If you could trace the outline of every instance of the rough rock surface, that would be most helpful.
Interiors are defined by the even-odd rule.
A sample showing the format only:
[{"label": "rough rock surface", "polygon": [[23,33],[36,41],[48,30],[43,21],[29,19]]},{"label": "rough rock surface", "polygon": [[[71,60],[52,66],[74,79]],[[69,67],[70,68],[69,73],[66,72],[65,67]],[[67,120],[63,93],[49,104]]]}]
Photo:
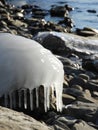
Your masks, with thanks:
[{"label": "rough rock surface", "polygon": [[53,129],[48,127],[48,125],[47,127],[45,123],[42,123],[38,121],[33,118],[22,113],[11,110],[6,108],[0,107],[0,130],[51,130]]}]

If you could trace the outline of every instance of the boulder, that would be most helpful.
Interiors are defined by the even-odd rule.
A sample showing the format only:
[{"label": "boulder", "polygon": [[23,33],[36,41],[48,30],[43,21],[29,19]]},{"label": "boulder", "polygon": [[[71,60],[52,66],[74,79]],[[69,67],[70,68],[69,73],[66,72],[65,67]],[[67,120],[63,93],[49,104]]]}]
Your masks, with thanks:
[{"label": "boulder", "polygon": [[42,123],[38,121],[33,118],[22,113],[11,110],[7,108],[1,107],[0,108],[0,130],[36,130],[34,129],[39,130],[53,130],[53,129],[49,127],[44,123]]}]

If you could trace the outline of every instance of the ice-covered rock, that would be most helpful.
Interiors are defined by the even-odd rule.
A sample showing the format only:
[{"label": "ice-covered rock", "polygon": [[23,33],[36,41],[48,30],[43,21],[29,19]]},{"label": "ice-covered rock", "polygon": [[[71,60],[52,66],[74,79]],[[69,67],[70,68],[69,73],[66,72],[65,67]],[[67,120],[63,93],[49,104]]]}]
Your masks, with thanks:
[{"label": "ice-covered rock", "polygon": [[13,92],[16,90],[18,90],[20,94],[19,95],[19,107],[21,107],[21,102],[20,98],[22,98],[21,95],[21,90],[24,90],[24,105],[26,109],[27,107],[27,94],[25,90],[29,88],[30,94],[30,107],[32,111],[33,109],[33,100],[32,95],[33,97],[32,91],[35,87],[36,89],[36,106],[39,107],[39,103],[38,90],[39,86],[42,85],[44,86],[44,104],[45,110],[46,112],[48,108],[49,110],[50,100],[49,101],[50,93],[50,88],[52,88],[52,94],[56,93],[56,100],[57,110],[61,112],[62,106],[62,90],[64,75],[63,66],[61,62],[48,50],[35,41],[19,36],[14,35],[7,33],[1,33],[0,36],[0,96],[1,98],[4,94],[5,102],[5,106],[7,106],[8,95],[9,95],[10,101],[10,107],[13,108],[13,104],[15,107],[15,98]]}]

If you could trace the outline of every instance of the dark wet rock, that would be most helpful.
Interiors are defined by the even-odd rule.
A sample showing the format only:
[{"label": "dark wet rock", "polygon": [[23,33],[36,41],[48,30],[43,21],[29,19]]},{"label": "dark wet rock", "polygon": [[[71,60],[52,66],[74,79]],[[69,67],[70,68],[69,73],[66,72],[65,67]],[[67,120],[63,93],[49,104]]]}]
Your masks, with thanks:
[{"label": "dark wet rock", "polygon": [[28,4],[24,4],[26,5],[22,5],[21,8],[24,9],[32,9],[32,5]]},{"label": "dark wet rock", "polygon": [[5,5],[6,3],[6,1],[4,0],[0,0],[1,3]]},{"label": "dark wet rock", "polygon": [[84,121],[82,120],[78,120],[80,121],[76,121],[78,122],[74,124],[72,128],[72,130],[98,130],[88,124]]},{"label": "dark wet rock", "polygon": [[84,95],[83,91],[73,88],[64,88],[63,92],[64,94],[68,94],[75,97],[76,98],[83,97]]},{"label": "dark wet rock", "polygon": [[94,28],[86,27],[84,27],[83,30],[94,32],[97,34],[98,32],[98,30]]},{"label": "dark wet rock", "polygon": [[70,6],[66,4],[67,5],[61,6],[53,6],[50,11],[51,16],[56,16],[60,17],[67,16],[70,10],[71,11],[75,9]]},{"label": "dark wet rock", "polygon": [[70,80],[69,84],[70,86],[75,85],[81,85],[79,86],[84,87],[87,81],[86,80],[79,77],[74,77],[74,78]]},{"label": "dark wet rock", "polygon": [[94,83],[90,81],[86,83],[85,88],[89,89],[91,91],[98,91],[98,83]]},{"label": "dark wet rock", "polygon": [[89,79],[93,79],[96,78],[96,74],[93,72],[85,70],[85,74],[89,76],[91,78]]},{"label": "dark wet rock", "polygon": [[98,72],[98,60],[97,59],[93,60],[88,58],[89,59],[83,59],[82,66],[84,68],[87,70],[93,71],[94,72]]},{"label": "dark wet rock", "polygon": [[96,10],[92,9],[94,10],[87,10],[87,12],[92,13],[96,13]]},{"label": "dark wet rock", "polygon": [[85,30],[77,29],[76,28],[76,33],[81,36],[86,36],[84,37],[91,36],[95,36],[97,34],[94,32]]},{"label": "dark wet rock", "polygon": [[88,75],[84,74],[80,73],[82,74],[79,74],[79,77],[84,79],[84,80],[88,81],[90,78]]},{"label": "dark wet rock", "polygon": [[82,28],[84,29],[76,29],[76,33],[82,36],[97,36],[98,34],[98,30],[93,28],[87,27]]},{"label": "dark wet rock", "polygon": [[65,67],[64,65],[64,70],[65,74],[70,75],[68,74],[72,74],[74,76],[79,73],[80,73],[77,69],[77,68],[72,66],[66,65]]},{"label": "dark wet rock", "polygon": [[66,108],[69,112],[70,114],[79,119],[84,119],[82,120],[87,121],[96,122],[96,121],[98,114],[97,109],[98,111],[98,105],[96,105],[92,103],[89,103],[85,102],[87,103],[83,102],[78,101],[74,102],[74,103],[67,106],[66,107]]},{"label": "dark wet rock", "polygon": [[98,97],[98,92],[94,91],[92,93],[93,98],[94,97]]},{"label": "dark wet rock", "polygon": [[50,11],[51,16],[55,16],[64,17],[64,15],[68,15],[68,11],[65,6],[55,6],[57,7],[52,7]]},{"label": "dark wet rock", "polygon": [[67,105],[71,103],[77,99],[75,97],[68,94],[62,94],[62,98],[64,106],[65,105]]},{"label": "dark wet rock", "polygon": [[[57,53],[62,52],[65,48],[64,43],[65,42],[56,36],[53,36],[50,32],[50,34],[46,36],[42,39],[38,37],[38,39],[36,36],[35,40],[39,41],[44,47],[50,50],[54,53]],[[41,40],[41,41],[40,42],[40,40]]]},{"label": "dark wet rock", "polygon": [[73,24],[73,20],[69,17],[66,16],[65,18],[64,16],[64,20],[59,21],[58,24],[61,24],[65,25],[65,26],[70,28],[71,29],[74,25]]},{"label": "dark wet rock", "polygon": [[67,4],[65,6],[68,11],[73,11],[75,9]]}]

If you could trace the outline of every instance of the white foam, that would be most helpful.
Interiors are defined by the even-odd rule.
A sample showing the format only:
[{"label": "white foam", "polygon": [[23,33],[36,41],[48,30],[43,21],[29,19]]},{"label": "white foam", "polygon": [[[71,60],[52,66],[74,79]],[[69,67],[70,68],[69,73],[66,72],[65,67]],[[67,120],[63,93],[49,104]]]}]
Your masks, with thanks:
[{"label": "white foam", "polygon": [[[43,85],[45,94],[44,93],[45,99],[45,108],[46,112],[48,107],[49,109],[49,95],[50,87],[54,87],[53,91],[56,90],[57,108],[58,111],[62,109],[62,89],[64,77],[64,72],[62,63],[48,50],[43,47],[38,43],[33,40],[28,39],[23,37],[10,34],[6,33],[7,34],[2,33],[1,35],[0,33],[0,95],[7,94],[19,89],[21,90],[28,89],[31,91],[35,88],[36,88],[36,94],[37,98],[36,99],[36,104],[38,108],[39,104],[38,99],[41,98],[37,96],[38,94],[38,89],[40,85]],[[32,100],[33,95],[31,92],[30,97],[30,101],[31,105],[30,106],[32,110],[33,108],[33,98]],[[21,107],[21,92],[18,93],[19,99],[19,107]],[[25,97],[24,96],[25,104],[25,108],[27,108],[27,105]]]}]

